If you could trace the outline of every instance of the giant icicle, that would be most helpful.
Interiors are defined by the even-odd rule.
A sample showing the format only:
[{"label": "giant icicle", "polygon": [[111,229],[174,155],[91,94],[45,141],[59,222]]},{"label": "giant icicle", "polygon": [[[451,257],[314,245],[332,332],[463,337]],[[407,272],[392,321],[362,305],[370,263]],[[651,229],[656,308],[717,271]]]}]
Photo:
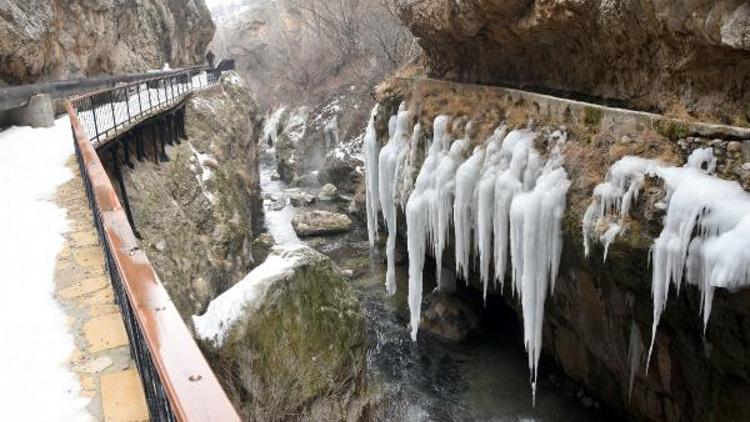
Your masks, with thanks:
[{"label": "giant icicle", "polygon": [[477,146],[470,157],[458,168],[455,178],[455,193],[454,210],[455,251],[456,271],[457,275],[464,278],[468,284],[470,265],[469,261],[471,252],[472,227],[476,219],[476,206],[475,190],[485,157],[485,150],[484,146]]},{"label": "giant icicle", "polygon": [[378,111],[378,105],[376,105],[371,112],[371,117],[367,127],[363,142],[364,146],[365,158],[366,192],[366,207],[368,238],[371,247],[374,247],[378,234],[378,226],[377,215],[379,208],[379,190],[378,163],[379,147],[375,125],[375,121]]},{"label": "giant icicle", "polygon": [[433,131],[433,138],[423,164],[416,180],[413,191],[407,203],[406,209],[407,229],[407,245],[409,257],[409,290],[408,299],[410,311],[411,340],[416,341],[421,312],[421,306],[423,289],[422,278],[427,245],[428,231],[432,231],[431,205],[437,195],[436,182],[436,172],[439,161],[445,150],[449,141],[448,134],[448,126],[450,119],[446,116],[439,116],[434,120]]},{"label": "giant icicle", "polygon": [[[393,295],[396,291],[395,258],[395,250],[397,235],[397,220],[396,195],[399,189],[399,180],[396,176],[396,171],[398,160],[402,150],[409,141],[406,131],[410,120],[410,112],[406,109],[406,105],[402,104],[396,117],[395,126],[391,131],[391,135],[387,144],[381,149],[378,161],[379,195],[380,203],[388,232],[388,236],[386,248],[387,260],[386,287],[388,295]],[[389,125],[393,127],[392,121]]]}]

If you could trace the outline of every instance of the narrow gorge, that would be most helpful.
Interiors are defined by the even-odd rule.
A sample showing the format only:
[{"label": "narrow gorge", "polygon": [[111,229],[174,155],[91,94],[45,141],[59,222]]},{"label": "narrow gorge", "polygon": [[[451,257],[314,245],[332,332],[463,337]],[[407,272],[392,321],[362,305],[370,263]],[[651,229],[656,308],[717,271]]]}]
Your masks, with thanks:
[{"label": "narrow gorge", "polygon": [[[98,0],[66,1],[0,1],[0,87],[126,73],[150,73],[133,85],[107,83],[109,101],[75,105],[82,120],[92,114],[96,135],[89,137],[138,242],[127,254],[146,253],[190,342],[211,368],[185,377],[196,383],[212,371],[240,420],[261,421],[750,421],[750,5],[741,0],[339,0]],[[100,144],[97,116],[111,108],[114,142]],[[173,103],[145,116],[141,101],[162,90]],[[102,267],[115,274],[121,269],[105,252]],[[133,307],[168,309],[154,297]],[[130,108],[136,98],[144,121],[131,121]],[[129,109],[117,133],[117,105]],[[66,99],[53,97],[49,108],[60,112]]]}]

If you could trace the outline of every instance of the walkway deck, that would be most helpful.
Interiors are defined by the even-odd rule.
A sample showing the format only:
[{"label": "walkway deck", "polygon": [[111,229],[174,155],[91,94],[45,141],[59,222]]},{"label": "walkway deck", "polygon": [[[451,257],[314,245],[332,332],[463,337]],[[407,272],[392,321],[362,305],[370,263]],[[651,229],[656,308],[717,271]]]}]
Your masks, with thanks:
[{"label": "walkway deck", "polygon": [[71,229],[65,234],[65,244],[58,255],[55,271],[56,297],[68,316],[68,323],[75,338],[76,348],[69,360],[70,367],[78,375],[82,390],[81,394],[91,400],[87,408],[96,420],[130,422],[150,420],[143,391],[134,361],[130,357],[128,339],[119,309],[114,300],[114,293],[105,271],[104,257],[98,241],[82,180],[74,156],[70,156],[68,166],[75,176],[57,189],[55,200],[59,207],[66,208]]}]

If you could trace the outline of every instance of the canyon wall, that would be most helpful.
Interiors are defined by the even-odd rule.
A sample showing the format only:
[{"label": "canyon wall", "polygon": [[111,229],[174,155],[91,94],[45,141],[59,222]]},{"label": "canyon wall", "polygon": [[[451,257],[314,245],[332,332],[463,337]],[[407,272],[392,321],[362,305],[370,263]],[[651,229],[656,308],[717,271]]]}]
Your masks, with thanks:
[{"label": "canyon wall", "polygon": [[203,63],[206,48],[213,36],[215,28],[208,10],[203,0],[94,0],[80,1],[46,0],[13,0],[0,2],[0,84],[20,84],[102,74],[142,72],[152,69],[161,69],[166,62],[173,68]]},{"label": "canyon wall", "polygon": [[126,184],[137,232],[142,236],[142,242],[156,270],[181,314],[186,320],[192,315],[202,313],[211,300],[243,278],[256,263],[252,253],[253,240],[262,224],[257,143],[260,130],[260,115],[249,92],[235,73],[224,74],[219,84],[193,94],[186,104],[186,141],[165,148],[169,161],[155,164],[152,156],[131,170],[123,167]]},{"label": "canyon wall", "polygon": [[747,124],[747,105],[750,95],[750,6],[742,0],[634,0],[630,1],[580,0],[547,1],[543,0],[430,0],[404,3],[400,7],[402,20],[419,39],[430,75],[448,80],[511,86],[564,94],[571,97],[607,99],[629,107],[713,119],[730,124]]},{"label": "canyon wall", "polygon": [[[653,180],[647,181],[636,207],[631,210],[627,231],[610,247],[607,262],[603,263],[603,248],[596,247],[589,258],[584,257],[581,223],[595,186],[603,181],[609,166],[626,155],[636,155],[682,166],[693,149],[711,145],[718,159],[717,174],[723,178],[738,181],[748,191],[750,184],[750,133],[747,129],[698,124],[512,90],[435,81],[392,78],[380,86],[378,93],[379,109],[375,122],[380,146],[388,139],[388,121],[403,101],[414,114],[412,124],[420,122],[423,132],[416,151],[417,168],[421,167],[426,144],[433,134],[432,120],[441,113],[453,117],[451,139],[463,138],[465,122],[475,122],[467,155],[475,145],[482,145],[498,124],[505,123],[510,129],[532,127],[539,135],[535,146],[546,157],[548,134],[556,130],[566,130],[568,137],[563,151],[565,168],[571,181],[563,223],[563,250],[560,270],[554,293],[546,300],[542,353],[557,362],[561,369],[605,405],[641,420],[746,420],[749,416],[745,398],[750,388],[750,291],[717,290],[707,331],[704,337],[698,287],[685,285],[677,298],[673,291],[657,332],[650,370],[645,373],[645,357],[649,346],[653,312],[649,250],[661,230],[665,211],[656,204],[664,195],[664,186]],[[509,276],[502,293],[491,286],[489,294],[501,294],[521,317],[521,303],[511,290]],[[470,284],[481,290],[477,259],[472,251]],[[445,267],[455,268],[453,238],[443,254]],[[407,233],[404,216],[400,209],[398,219],[400,236]],[[631,373],[634,377],[632,395],[628,395]]]}]

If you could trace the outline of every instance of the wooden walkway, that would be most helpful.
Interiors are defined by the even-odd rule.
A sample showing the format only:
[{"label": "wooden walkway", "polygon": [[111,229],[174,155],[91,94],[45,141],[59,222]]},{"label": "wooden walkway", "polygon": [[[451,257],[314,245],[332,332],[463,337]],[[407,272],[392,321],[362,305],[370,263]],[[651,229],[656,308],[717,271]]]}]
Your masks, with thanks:
[{"label": "wooden walkway", "polygon": [[98,241],[85,191],[75,158],[71,155],[68,166],[76,176],[57,189],[55,203],[66,210],[70,226],[65,236],[65,244],[58,255],[55,271],[56,297],[68,316],[68,324],[75,339],[76,347],[69,360],[70,368],[78,375],[82,390],[81,394],[91,400],[87,408],[95,420],[124,422],[147,421],[149,417],[142,386],[134,361],[130,357],[128,340],[119,309],[114,300],[114,293],[106,273],[102,248]]}]

